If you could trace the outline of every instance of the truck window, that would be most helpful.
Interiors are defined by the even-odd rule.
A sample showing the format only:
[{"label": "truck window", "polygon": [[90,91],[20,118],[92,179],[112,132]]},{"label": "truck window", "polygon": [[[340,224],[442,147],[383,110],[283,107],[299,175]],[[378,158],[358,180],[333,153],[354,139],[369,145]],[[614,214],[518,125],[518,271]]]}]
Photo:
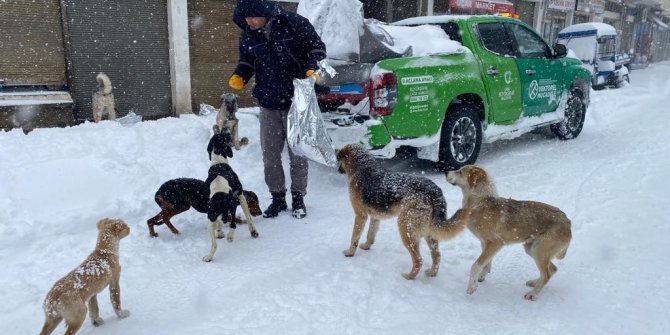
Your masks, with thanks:
[{"label": "truck window", "polygon": [[541,37],[525,27],[517,24],[509,24],[510,29],[516,41],[519,56],[523,58],[544,58],[551,54],[548,46]]},{"label": "truck window", "polygon": [[450,22],[445,24],[440,25],[440,26],[445,32],[451,40],[456,41],[462,44],[462,41],[461,34],[459,26],[455,23],[454,22]]},{"label": "truck window", "polygon": [[494,53],[506,56],[515,56],[512,41],[501,23],[479,23],[477,26],[477,32],[478,32],[481,45],[486,49]]}]

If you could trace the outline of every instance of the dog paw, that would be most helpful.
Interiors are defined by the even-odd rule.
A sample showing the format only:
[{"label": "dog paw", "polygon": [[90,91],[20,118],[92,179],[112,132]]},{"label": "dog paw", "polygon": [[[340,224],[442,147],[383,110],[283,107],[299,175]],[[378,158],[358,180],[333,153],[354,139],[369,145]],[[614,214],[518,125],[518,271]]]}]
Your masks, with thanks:
[{"label": "dog paw", "polygon": [[234,241],[234,238],[230,236],[228,236],[227,241],[231,243]]},{"label": "dog paw", "polygon": [[251,234],[252,238],[256,238],[260,236],[259,235],[258,232],[254,230],[254,231],[251,232]]},{"label": "dog paw", "polygon": [[92,319],[92,324],[97,327],[102,325],[104,324],[104,320],[102,318],[98,317],[99,318]]},{"label": "dog paw", "polygon": [[403,273],[402,276],[407,280],[414,280],[416,278],[416,274],[409,272],[411,273]]},{"label": "dog paw", "polygon": [[535,290],[531,290],[524,295],[524,299],[526,300],[533,301],[537,300],[539,293],[535,292]]},{"label": "dog paw", "polygon": [[211,262],[213,257],[209,255],[205,256],[201,259],[205,262]]},{"label": "dog paw", "polygon": [[467,294],[471,295],[476,291],[478,286],[477,285],[476,283],[471,283],[468,287],[466,291]]},{"label": "dog paw", "polygon": [[176,229],[171,231],[173,234],[179,235],[181,233]]},{"label": "dog paw", "polygon": [[438,270],[431,269],[427,269],[426,271],[425,269],[425,274],[429,277],[436,277],[438,272]]},{"label": "dog paw", "polygon": [[131,313],[127,310],[120,310],[115,312],[118,318],[122,319],[127,318],[130,314]]},{"label": "dog paw", "polygon": [[150,233],[150,237],[154,238],[159,236],[158,235],[157,233],[156,233]]},{"label": "dog paw", "polygon": [[342,251],[344,255],[344,256],[349,257],[353,257],[355,253],[355,249],[351,250],[353,249],[349,249]]},{"label": "dog paw", "polygon": [[477,279],[478,283],[479,281],[480,283],[485,281],[486,277],[486,275],[482,275]]},{"label": "dog paw", "polygon": [[365,243],[359,246],[359,247],[364,250],[369,250],[371,248],[372,244]]},{"label": "dog paw", "polygon": [[239,140],[239,144],[241,145],[245,145],[249,144],[249,139],[247,137],[243,137]]},{"label": "dog paw", "polygon": [[217,233],[216,236],[217,239],[223,239],[225,237],[225,233]]}]

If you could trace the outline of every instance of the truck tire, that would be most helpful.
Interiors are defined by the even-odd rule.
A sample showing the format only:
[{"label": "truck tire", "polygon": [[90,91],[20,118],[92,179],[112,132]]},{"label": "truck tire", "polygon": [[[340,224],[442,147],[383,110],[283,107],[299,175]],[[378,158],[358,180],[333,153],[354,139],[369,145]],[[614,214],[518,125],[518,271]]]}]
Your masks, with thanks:
[{"label": "truck tire", "polygon": [[582,130],[585,119],[586,107],[583,102],[581,90],[575,89],[571,89],[565,107],[565,118],[562,122],[550,125],[550,128],[557,137],[562,140],[567,140],[576,138]]},{"label": "truck tire", "polygon": [[476,161],[481,147],[482,139],[482,134],[481,121],[479,115],[473,107],[465,105],[463,105],[449,110],[443,123],[441,133],[439,161],[441,167],[446,171],[458,169],[467,164],[472,164]]}]

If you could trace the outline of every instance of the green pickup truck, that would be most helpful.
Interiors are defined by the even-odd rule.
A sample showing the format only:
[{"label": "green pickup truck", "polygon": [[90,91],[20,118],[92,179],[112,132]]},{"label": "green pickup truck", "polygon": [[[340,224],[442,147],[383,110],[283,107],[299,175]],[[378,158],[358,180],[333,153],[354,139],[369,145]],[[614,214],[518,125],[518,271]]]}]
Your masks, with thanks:
[{"label": "green pickup truck", "polygon": [[354,121],[345,115],[337,114],[326,117],[331,135],[336,143],[359,141],[366,144],[374,156],[390,158],[394,156],[397,148],[407,146],[417,148],[418,157],[438,162],[444,169],[453,169],[476,162],[482,143],[515,137],[539,127],[548,126],[562,140],[575,138],[581,132],[589,99],[591,74],[583,67],[578,59],[566,57],[566,46],[556,44],[552,49],[529,25],[514,19],[496,16],[430,16],[412,18],[393,23],[393,26],[415,26],[428,25],[439,26],[451,40],[459,42],[463,46],[458,51],[425,55],[385,59],[372,65],[369,74],[369,82],[365,83],[369,114]]}]

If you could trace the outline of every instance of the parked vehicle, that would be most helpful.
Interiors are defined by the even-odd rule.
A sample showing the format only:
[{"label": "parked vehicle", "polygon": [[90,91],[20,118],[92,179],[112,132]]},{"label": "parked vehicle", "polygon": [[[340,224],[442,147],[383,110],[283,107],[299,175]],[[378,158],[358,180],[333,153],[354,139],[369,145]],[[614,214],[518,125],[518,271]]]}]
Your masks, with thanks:
[{"label": "parked vehicle", "polygon": [[[561,139],[577,138],[582,129],[589,100],[591,74],[577,59],[566,57],[567,51],[564,45],[557,44],[553,49],[530,27],[521,21],[497,16],[429,16],[406,19],[392,24],[396,26],[413,26],[428,25],[439,27],[451,40],[459,42],[461,47],[453,50],[416,56],[390,58],[377,61],[370,71],[367,87],[369,95],[369,107],[350,114],[325,114],[335,143],[361,142],[366,144],[374,155],[381,157],[393,157],[398,147],[407,146],[417,148],[418,157],[437,161],[446,169],[454,169],[476,161],[482,143],[505,138],[512,138],[540,127],[547,126]],[[359,82],[362,88],[366,82]]]},{"label": "parked vehicle", "polygon": [[558,37],[558,43],[566,45],[567,48],[573,51],[582,62],[586,68],[590,70],[592,74],[592,86],[596,89],[602,88],[607,86],[620,87],[624,81],[630,83],[629,68],[625,65],[629,64],[631,59],[626,55],[615,55],[617,34],[615,28],[608,24],[597,22],[590,22],[588,23],[582,23],[569,26],[560,31]]}]

